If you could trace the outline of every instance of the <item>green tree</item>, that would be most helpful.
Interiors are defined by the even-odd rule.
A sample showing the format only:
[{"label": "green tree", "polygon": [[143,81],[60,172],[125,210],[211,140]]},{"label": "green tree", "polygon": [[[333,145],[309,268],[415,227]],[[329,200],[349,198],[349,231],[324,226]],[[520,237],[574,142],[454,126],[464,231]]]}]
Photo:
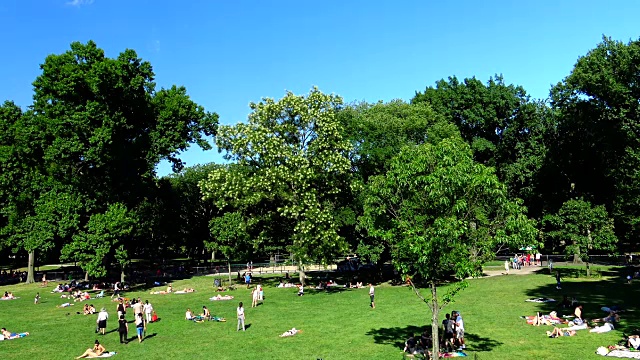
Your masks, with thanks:
[{"label": "green tree", "polygon": [[[92,41],[85,44],[72,43],[70,50],[62,54],[48,56],[41,66],[42,72],[34,82],[34,101],[28,113],[22,116],[25,130],[19,131],[29,139],[30,148],[19,152],[21,163],[28,164],[29,168],[17,168],[11,177],[25,177],[34,184],[41,182],[54,189],[61,189],[79,199],[81,205],[78,228],[80,232],[67,238],[79,244],[67,246],[92,257],[96,249],[84,246],[100,237],[86,225],[94,215],[108,216],[109,204],[122,204],[131,212],[141,211],[156,191],[155,166],[164,158],[172,163],[175,171],[184,166],[178,155],[194,143],[205,149],[211,148],[205,136],[214,135],[217,128],[218,118],[216,114],[209,113],[190,99],[184,87],[173,86],[168,89],[156,89],[151,64],[139,58],[133,50],[126,50],[113,59],[108,57]],[[132,253],[138,241],[124,243],[122,249],[101,249],[101,253],[118,254],[118,258]],[[40,194],[48,192],[32,187],[30,198],[22,200],[22,209],[33,209]],[[24,249],[33,247],[25,243],[16,245]],[[2,111],[13,114],[16,110]],[[6,236],[12,236],[9,228]],[[98,270],[91,273],[102,273]]]},{"label": "green tree", "polygon": [[211,251],[215,251],[219,252],[227,259],[229,279],[229,286],[231,286],[231,260],[234,256],[238,257],[250,250],[250,237],[247,231],[247,222],[244,218],[243,214],[239,212],[227,212],[221,216],[213,218],[210,223],[210,229],[213,236],[213,240],[205,242],[205,246]]},{"label": "green tree", "polygon": [[[421,145],[405,147],[393,160],[389,171],[384,175],[373,177],[368,185],[362,225],[370,235],[390,245],[394,265],[402,274],[417,275],[426,281],[431,290],[431,296],[426,298],[414,287],[415,292],[428,306],[432,314],[431,320],[434,355],[439,351],[438,337],[439,311],[453,300],[454,295],[467,284],[462,280],[479,272],[486,257],[496,243],[524,244],[534,242],[536,231],[534,225],[524,214],[525,209],[516,202],[509,200],[505,186],[500,182],[492,169],[474,161],[470,147],[461,139],[456,137],[443,140],[436,144],[425,143]],[[436,286],[448,280],[452,280],[451,289],[441,300],[438,296]]]},{"label": "green tree", "polygon": [[[559,113],[558,135],[559,143],[555,155],[562,173],[560,179],[564,180],[565,200],[571,195],[588,198],[599,204],[604,204],[614,218],[618,236],[630,246],[635,246],[640,232],[640,157],[640,87],[637,70],[640,65],[640,39],[624,43],[605,37],[597,47],[578,59],[570,75],[552,89],[552,105]],[[573,194],[568,194],[569,184],[574,184]]]},{"label": "green tree", "polygon": [[412,100],[413,104],[427,103],[447,120],[457,125],[463,137],[471,146],[476,160],[487,165],[494,166],[499,179],[506,184],[512,196],[522,198],[533,215],[539,216],[547,204],[541,195],[547,192],[541,174],[546,163],[550,145],[553,144],[555,124],[554,112],[543,102],[532,100],[527,94],[523,87],[505,83],[502,76],[497,76],[488,80],[486,84],[475,78],[468,78],[461,81],[455,77],[438,81],[435,87],[427,87],[424,92],[418,92]]},{"label": "green tree", "polygon": [[124,246],[130,240],[129,236],[133,231],[137,221],[134,215],[121,203],[109,205],[105,212],[92,215],[85,227],[85,231],[75,234],[72,242],[67,243],[61,250],[62,259],[77,261],[86,274],[85,280],[88,280],[88,276],[103,277],[107,275],[109,256],[115,248],[115,257],[121,267],[121,281],[124,281],[124,270],[131,260]]},{"label": "green tree", "polygon": [[[297,96],[289,92],[279,101],[267,98],[259,103],[252,103],[248,122],[230,126],[221,126],[216,141],[219,148],[226,153],[225,158],[237,165],[214,170],[200,186],[206,197],[212,199],[220,209],[227,207],[249,212],[262,202],[270,204],[270,215],[279,217],[281,221],[273,224],[289,231],[271,231],[280,238],[270,240],[286,245],[300,265],[300,280],[304,281],[303,265],[309,261],[330,262],[336,254],[346,252],[346,242],[339,234],[341,224],[335,215],[342,210],[341,201],[344,189],[349,189],[351,164],[348,158],[350,143],[344,138],[340,123],[336,117],[336,110],[342,105],[342,99],[337,96],[324,94],[314,87],[307,96]],[[251,213],[245,213],[245,218],[251,218]]]},{"label": "green tree", "polygon": [[615,234],[613,220],[609,216],[603,205],[594,206],[588,201],[581,199],[573,199],[565,202],[556,214],[544,216],[543,222],[548,228],[546,235],[551,238],[564,249],[567,256],[572,256],[574,263],[586,262],[587,276],[590,276],[589,253],[595,251],[613,251],[618,240]]}]

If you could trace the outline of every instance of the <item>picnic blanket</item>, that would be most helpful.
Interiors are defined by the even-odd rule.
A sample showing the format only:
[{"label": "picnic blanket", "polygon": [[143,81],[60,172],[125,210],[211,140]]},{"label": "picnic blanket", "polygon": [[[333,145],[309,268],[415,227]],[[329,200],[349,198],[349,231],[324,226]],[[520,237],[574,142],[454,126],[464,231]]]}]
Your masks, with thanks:
[{"label": "picnic blanket", "polygon": [[527,302],[544,303],[550,302],[554,302],[557,301],[551,298],[533,298],[525,300]]},{"label": "picnic blanket", "polygon": [[19,299],[21,297],[17,297],[9,298],[1,297],[0,300],[6,301],[11,300]]},{"label": "picnic blanket", "polygon": [[625,358],[640,359],[640,351],[634,351],[618,349],[610,350],[605,347],[599,347],[596,352],[598,354],[604,356],[610,357]]},{"label": "picnic blanket", "polygon": [[467,355],[467,354],[461,351],[455,351],[457,352],[441,353],[440,356],[441,358],[445,358],[462,357],[466,357]]},{"label": "picnic blanket", "polygon": [[223,296],[219,297],[217,296],[213,296],[215,297],[212,297],[208,300],[214,301],[218,301],[231,300],[235,297],[231,296]]}]

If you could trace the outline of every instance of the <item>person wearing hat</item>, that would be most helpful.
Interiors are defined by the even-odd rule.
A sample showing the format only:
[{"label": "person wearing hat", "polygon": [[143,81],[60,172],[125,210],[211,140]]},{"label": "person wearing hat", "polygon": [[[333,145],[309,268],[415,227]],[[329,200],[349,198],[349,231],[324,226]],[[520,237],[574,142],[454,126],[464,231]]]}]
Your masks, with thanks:
[{"label": "person wearing hat", "polygon": [[99,333],[100,331],[104,336],[107,325],[108,314],[105,308],[103,307],[99,313],[97,319],[98,329]]}]

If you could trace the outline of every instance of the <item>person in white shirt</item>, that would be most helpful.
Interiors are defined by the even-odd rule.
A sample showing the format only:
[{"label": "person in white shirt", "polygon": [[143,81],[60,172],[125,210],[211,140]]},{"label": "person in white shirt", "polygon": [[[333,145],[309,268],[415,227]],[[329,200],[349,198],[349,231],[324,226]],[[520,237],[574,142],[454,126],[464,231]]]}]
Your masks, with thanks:
[{"label": "person in white shirt", "polygon": [[373,309],[375,309],[374,296],[375,298],[375,291],[374,287],[370,282],[369,286],[370,286],[369,292],[370,300],[370,307]]},{"label": "person in white shirt", "polygon": [[185,314],[186,321],[187,320],[194,320],[194,316],[190,309],[188,308]]},{"label": "person in white shirt", "polygon": [[257,287],[253,289],[252,294],[252,307],[257,307],[258,302],[259,294],[258,288]]},{"label": "person in white shirt", "polygon": [[237,309],[237,318],[238,320],[237,331],[239,331],[241,327],[244,332],[245,330],[245,315],[244,311],[243,304],[241,301]]},{"label": "person in white shirt", "polygon": [[149,302],[147,299],[143,307],[143,310],[146,316],[146,319],[147,323],[150,323],[152,318],[153,308],[153,307]]},{"label": "person in white shirt", "polygon": [[297,295],[299,296],[303,296],[304,294],[304,289],[302,283],[299,287],[299,290]]},{"label": "person in white shirt", "polygon": [[97,319],[98,329],[102,334],[103,335],[105,334],[105,330],[107,326],[108,313],[107,312],[105,308],[103,307],[99,313]]}]

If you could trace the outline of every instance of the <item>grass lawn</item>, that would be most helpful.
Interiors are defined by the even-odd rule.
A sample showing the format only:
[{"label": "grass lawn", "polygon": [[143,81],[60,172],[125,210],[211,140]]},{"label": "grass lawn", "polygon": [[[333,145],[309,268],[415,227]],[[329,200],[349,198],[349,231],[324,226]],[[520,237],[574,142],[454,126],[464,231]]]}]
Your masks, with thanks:
[{"label": "grass lawn", "polygon": [[[109,351],[119,352],[114,359],[184,359],[205,358],[222,359],[402,359],[402,344],[410,333],[420,333],[431,317],[427,308],[408,288],[383,285],[376,288],[376,310],[369,309],[368,289],[321,292],[307,291],[305,297],[297,297],[295,288],[283,289],[273,288],[271,279],[261,279],[266,283],[264,304],[256,308],[246,307],[247,332],[236,332],[235,310],[239,300],[250,306],[250,291],[243,288],[230,292],[236,299],[229,301],[208,301],[214,295],[211,277],[198,277],[173,283],[175,288],[192,287],[198,291],[192,294],[150,295],[150,289],[127,293],[127,297],[140,296],[153,304],[161,320],[149,325],[147,334],[151,336],[141,344],[135,341],[125,345],[119,344],[115,311],[116,305],[109,298],[90,300],[98,309],[105,306],[110,314],[107,336],[98,336],[94,333],[96,316],[77,315],[75,311],[81,311],[83,302],[62,310],[55,307],[67,301],[49,293],[54,284],[42,289],[38,284],[0,287],[0,291],[12,291],[21,299],[0,302],[0,326],[14,332],[30,332],[30,336],[20,339],[0,342],[0,353],[3,359],[71,359],[90,347],[95,339],[99,339]],[[459,294],[455,303],[444,310],[460,310],[465,320],[468,353],[480,359],[532,358],[539,359],[601,359],[594,353],[597,347],[617,343],[623,332],[638,326],[638,284],[624,284],[622,269],[604,269],[603,278],[592,280],[570,277],[578,270],[564,267],[563,290],[555,290],[555,279],[545,274],[500,276],[471,280],[470,286]],[[623,314],[623,321],[615,332],[596,334],[579,331],[577,337],[550,339],[544,333],[551,327],[532,327],[519,317],[541,311],[548,313],[554,305],[524,302],[527,298],[545,296],[561,300],[564,293],[576,297],[585,304],[585,318],[606,316],[599,308],[603,306],[624,305],[629,311]],[[226,323],[209,322],[195,323],[183,320],[187,306],[199,314],[203,305],[209,306],[212,314],[228,318]],[[288,339],[277,336],[293,326],[304,332]],[[41,304],[33,305],[33,296],[39,291],[42,297]],[[129,337],[134,337],[135,328],[131,323]],[[133,320],[130,309],[126,318]]]}]

